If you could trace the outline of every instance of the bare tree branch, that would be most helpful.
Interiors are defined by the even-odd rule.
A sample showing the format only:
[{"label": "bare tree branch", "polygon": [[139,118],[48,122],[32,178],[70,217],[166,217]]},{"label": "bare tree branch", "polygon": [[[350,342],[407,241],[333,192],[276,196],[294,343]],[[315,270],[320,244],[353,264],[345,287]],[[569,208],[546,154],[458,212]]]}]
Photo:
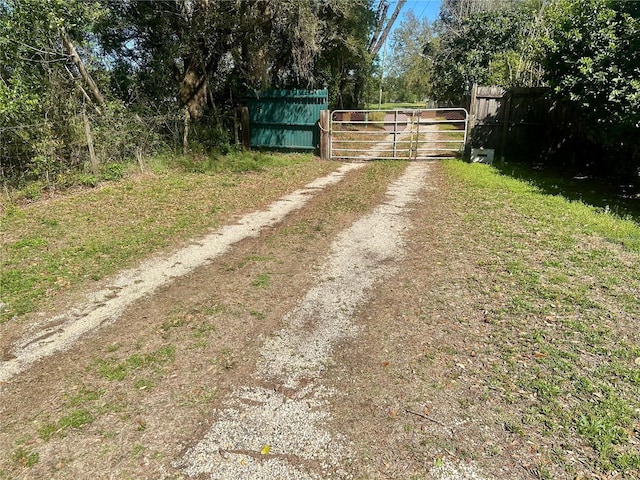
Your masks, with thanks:
[{"label": "bare tree branch", "polygon": [[386,19],[386,24],[383,30],[377,37],[373,37],[369,47],[369,52],[373,55],[377,54],[380,50],[386,39],[402,8],[406,2],[406,0],[398,0],[393,13],[387,21],[386,14],[388,6],[385,0],[381,0],[381,4],[378,9],[379,13],[383,2],[384,4],[384,16],[378,19],[378,27],[376,31],[379,31]]},{"label": "bare tree branch", "polygon": [[74,45],[64,27],[61,32],[62,40],[74,63],[78,69],[83,79],[89,88],[94,98],[100,106],[104,106],[106,102],[105,102],[104,98],[98,88],[93,79],[87,70],[82,60],[76,50]]}]

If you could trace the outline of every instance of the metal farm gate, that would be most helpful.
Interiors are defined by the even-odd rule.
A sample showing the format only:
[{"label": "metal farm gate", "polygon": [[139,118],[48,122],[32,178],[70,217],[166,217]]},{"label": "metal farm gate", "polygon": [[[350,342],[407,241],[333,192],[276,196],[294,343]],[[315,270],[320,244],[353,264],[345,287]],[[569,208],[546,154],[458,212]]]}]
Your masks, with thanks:
[{"label": "metal farm gate", "polygon": [[441,109],[407,110],[359,110],[351,111],[339,110],[331,112],[330,131],[330,158],[340,160],[405,159],[425,159],[429,158],[462,155],[467,139],[468,112],[461,108],[445,108]]}]

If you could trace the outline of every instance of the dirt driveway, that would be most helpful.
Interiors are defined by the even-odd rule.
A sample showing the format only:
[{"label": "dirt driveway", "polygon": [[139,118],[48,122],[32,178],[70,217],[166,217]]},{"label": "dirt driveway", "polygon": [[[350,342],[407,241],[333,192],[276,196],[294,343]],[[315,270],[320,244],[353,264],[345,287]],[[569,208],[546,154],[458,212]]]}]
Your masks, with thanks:
[{"label": "dirt driveway", "polygon": [[[179,254],[151,261],[114,279],[104,290],[57,317],[44,319],[13,342],[13,354],[3,362],[0,392],[0,478],[197,479],[433,478],[440,479],[537,478],[526,468],[537,455],[503,429],[499,412],[484,408],[485,387],[465,380],[465,373],[485,363],[476,343],[486,332],[482,311],[463,284],[473,273],[473,264],[465,260],[464,242],[456,241],[463,227],[450,213],[439,163],[417,161],[387,180],[387,190],[357,212],[339,209],[343,198],[357,196],[358,182],[368,174],[369,164],[352,164],[261,211],[238,221],[244,233],[231,226],[191,245],[199,259],[191,264]],[[211,240],[228,234],[236,236],[214,253]],[[465,328],[451,318],[468,320]]]}]

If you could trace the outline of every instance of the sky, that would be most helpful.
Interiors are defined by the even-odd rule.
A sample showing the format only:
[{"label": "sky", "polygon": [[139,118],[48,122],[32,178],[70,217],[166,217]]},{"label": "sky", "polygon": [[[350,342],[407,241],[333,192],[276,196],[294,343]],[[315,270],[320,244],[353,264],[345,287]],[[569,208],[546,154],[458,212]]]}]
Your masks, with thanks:
[{"label": "sky", "polygon": [[[412,9],[414,13],[418,18],[426,18],[432,23],[438,16],[440,8],[441,0],[408,0],[403,8],[397,23],[401,20],[402,15]],[[396,3],[395,1],[390,3],[389,12],[393,12]]]}]

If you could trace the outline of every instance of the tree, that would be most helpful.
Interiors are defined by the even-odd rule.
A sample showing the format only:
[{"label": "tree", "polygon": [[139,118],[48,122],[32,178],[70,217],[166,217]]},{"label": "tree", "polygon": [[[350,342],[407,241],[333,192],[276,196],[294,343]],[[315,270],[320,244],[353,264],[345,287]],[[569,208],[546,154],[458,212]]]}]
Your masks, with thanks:
[{"label": "tree", "polygon": [[640,165],[640,46],[640,8],[636,2],[621,2],[605,0],[556,0],[547,7],[545,16],[547,31],[541,42],[541,61],[546,71],[545,78],[557,99],[569,104],[580,113],[584,121],[583,127],[590,139],[616,152],[611,158],[614,162],[610,169],[626,170],[636,168]]},{"label": "tree", "polygon": [[328,87],[330,108],[334,109],[355,108],[363,108],[367,89],[371,81],[373,56],[368,50],[371,32],[375,23],[375,17],[369,1],[347,1],[333,7],[327,4],[320,12],[320,16],[324,23],[323,35],[321,41],[321,52],[316,63],[316,85],[320,87]]},{"label": "tree", "polygon": [[[134,141],[141,129],[161,132],[176,143],[180,134],[185,152],[191,139],[199,136],[205,149],[226,138],[223,124],[248,91],[272,88],[330,88],[331,106],[362,107],[371,72],[377,42],[385,38],[404,1],[389,18],[375,15],[374,0],[95,0],[0,0],[0,164],[2,176],[10,170],[18,176],[28,171],[35,177],[63,172],[84,165],[91,137],[96,139],[97,155],[125,156],[140,153]],[[100,142],[114,146],[113,139],[123,139],[116,148],[100,148]],[[379,7],[388,3],[384,0],[377,1]],[[374,42],[375,25],[380,27]]]},{"label": "tree", "polygon": [[505,13],[483,12],[473,14],[463,19],[455,30],[447,30],[440,36],[440,48],[435,57],[435,76],[434,93],[439,100],[456,101],[475,83],[486,84],[489,78],[489,68],[491,60],[498,53],[510,50],[516,47],[519,30],[517,19],[513,15]]},{"label": "tree", "polygon": [[[247,89],[257,90],[268,88],[300,88],[320,86],[327,81],[325,73],[331,53],[338,55],[347,70],[358,70],[359,57],[366,52],[366,42],[371,29],[372,14],[369,0],[331,0],[320,2],[309,0],[265,0],[224,2],[181,0],[131,1],[101,0],[108,6],[112,16],[103,32],[103,42],[129,75],[119,77],[123,80],[134,76],[144,95],[159,95],[158,100],[175,98],[176,79],[179,83],[181,102],[188,107],[192,118],[198,118],[204,109],[226,103],[230,97],[240,98]],[[362,30],[355,32],[354,25]]]},{"label": "tree", "polygon": [[403,7],[407,0],[398,0],[391,17],[387,18],[387,16],[389,5],[387,0],[379,0],[377,11],[375,18],[375,29],[370,39],[368,49],[369,53],[373,56],[377,55],[386,41],[391,29]]},{"label": "tree", "polygon": [[438,42],[432,44],[430,48],[435,51],[434,66],[434,95],[441,100],[458,102],[465,91],[475,84],[495,84],[506,87],[534,85],[539,83],[540,71],[533,59],[532,36],[539,24],[536,19],[543,4],[535,0],[506,3],[502,2],[484,2],[474,3],[467,0],[457,0],[444,2],[440,20],[437,25],[438,35]]},{"label": "tree", "polygon": [[4,148],[0,158],[3,174],[26,171],[50,181],[54,175],[68,168],[70,160],[78,162],[86,145],[79,143],[77,116],[84,104],[97,108],[105,106],[105,100],[93,74],[101,69],[96,67],[90,45],[90,28],[103,12],[79,0],[53,0],[46,2],[34,0],[2,0],[0,4],[0,93],[0,128],[4,142]]},{"label": "tree", "polygon": [[459,26],[469,17],[474,14],[502,9],[507,5],[507,0],[442,0],[439,17],[439,23],[447,29],[454,29]]},{"label": "tree", "polygon": [[427,19],[418,19],[413,12],[409,11],[394,32],[391,44],[391,52],[387,77],[393,87],[389,90],[391,96],[395,101],[406,102],[413,102],[423,100],[431,94],[431,79],[432,58],[424,52],[425,43],[432,41],[433,35],[431,28]]}]

